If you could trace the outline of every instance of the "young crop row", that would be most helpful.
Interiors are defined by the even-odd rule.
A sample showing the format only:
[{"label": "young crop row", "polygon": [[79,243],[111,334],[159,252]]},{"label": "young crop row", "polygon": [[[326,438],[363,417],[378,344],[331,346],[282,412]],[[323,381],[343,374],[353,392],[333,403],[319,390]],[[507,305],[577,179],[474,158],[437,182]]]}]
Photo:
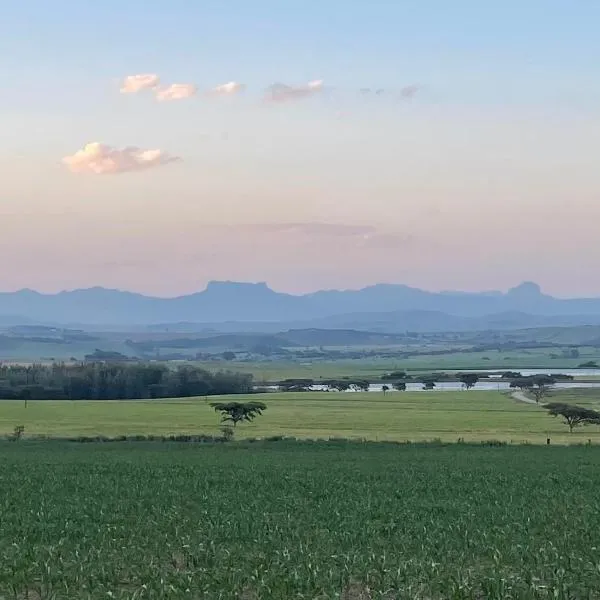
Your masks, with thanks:
[{"label": "young crop row", "polygon": [[0,598],[71,599],[296,599],[491,598],[593,598],[600,588],[600,558],[596,529],[599,508],[600,449],[593,447],[570,448],[441,446],[426,447],[367,444],[300,444],[284,442],[267,444],[206,445],[141,443],[132,444],[2,443],[0,514]]}]

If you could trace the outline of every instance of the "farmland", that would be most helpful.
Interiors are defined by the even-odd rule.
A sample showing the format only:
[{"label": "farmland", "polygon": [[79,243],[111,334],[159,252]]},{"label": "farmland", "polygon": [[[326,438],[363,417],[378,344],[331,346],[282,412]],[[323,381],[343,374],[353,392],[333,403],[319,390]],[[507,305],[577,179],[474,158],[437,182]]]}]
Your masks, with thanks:
[{"label": "farmland", "polygon": [[[552,351],[547,349],[511,351],[490,350],[485,352],[458,352],[441,355],[424,354],[407,357],[390,358],[368,357],[354,359],[318,360],[236,361],[215,360],[193,363],[209,370],[227,369],[252,374],[257,381],[275,381],[287,378],[297,378],[308,377],[313,379],[343,377],[365,377],[375,381],[388,371],[405,370],[414,374],[425,371],[509,370],[544,369],[575,369],[584,362],[591,361],[600,363],[600,356],[597,349],[583,348],[578,359],[557,359],[551,357]],[[590,379],[589,375],[581,378]]]},{"label": "farmland", "polygon": [[[232,400],[243,401],[258,398],[269,406],[264,414],[252,423],[240,425],[236,433],[237,438],[281,436],[316,439],[336,437],[397,441],[424,441],[438,439],[455,443],[460,437],[466,441],[498,440],[516,443],[526,442],[545,443],[548,434],[554,443],[600,442],[600,428],[595,426],[583,428],[570,435],[561,421],[551,417],[540,407],[516,401],[509,396],[495,391],[433,392],[350,393],[320,392],[230,396]],[[169,400],[129,401],[29,401],[26,408],[22,401],[1,401],[0,406],[0,433],[9,434],[17,424],[25,426],[25,436],[46,435],[60,437],[83,435],[91,436],[195,434],[219,434],[219,418],[209,405],[210,397]],[[590,404],[600,397],[598,390],[592,390],[585,397]]]},{"label": "farmland", "polygon": [[600,484],[600,448],[519,446],[497,447],[339,443],[262,442],[199,446],[171,444],[75,444],[27,441],[1,444],[2,516],[0,543],[0,597],[26,599],[250,599],[422,599],[593,598],[600,587],[600,558],[595,527],[600,506],[596,492]]}]

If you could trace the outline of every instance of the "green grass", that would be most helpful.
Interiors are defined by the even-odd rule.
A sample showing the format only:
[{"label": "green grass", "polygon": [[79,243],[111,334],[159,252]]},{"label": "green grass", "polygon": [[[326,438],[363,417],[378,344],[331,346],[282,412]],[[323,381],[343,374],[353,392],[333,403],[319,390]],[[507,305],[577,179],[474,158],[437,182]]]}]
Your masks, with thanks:
[{"label": "green grass", "polygon": [[587,407],[600,411],[600,389],[586,388],[573,388],[571,389],[558,389],[552,390],[550,395],[544,400],[548,402],[563,402]]},{"label": "green grass", "polygon": [[[168,444],[89,444],[0,442],[1,515],[0,556],[0,597],[8,599],[64,600],[239,599],[283,600],[298,599],[394,600],[541,599],[563,600],[597,598],[600,587],[600,558],[596,528],[600,506],[600,448],[429,446],[397,446],[378,444],[261,443],[206,446]],[[353,581],[355,593],[347,591]]]},{"label": "green grass", "polygon": [[[266,412],[252,423],[237,427],[237,437],[263,437],[277,435],[316,439],[333,437],[362,438],[373,440],[417,441],[438,439],[451,442],[463,437],[467,442],[494,439],[517,443],[525,441],[544,444],[548,433],[555,444],[589,440],[600,443],[600,427],[588,427],[571,434],[559,420],[549,417],[541,407],[517,402],[503,393],[470,391],[466,392],[429,392],[344,394],[323,392],[288,394],[282,393],[231,397],[236,400],[260,399],[268,405]],[[76,435],[116,435],[193,433],[216,434],[219,430],[219,418],[204,398],[163,401],[30,401],[26,409],[21,401],[2,401],[0,405],[0,433],[10,434],[16,425],[25,425],[25,435],[71,436]],[[600,402],[600,390],[594,390],[595,396]]]},{"label": "green grass", "polygon": [[410,372],[429,371],[444,371],[478,369],[502,369],[511,370],[532,369],[572,369],[584,362],[595,359],[600,365],[600,354],[597,348],[580,348],[581,356],[576,359],[565,358],[553,359],[549,355],[558,350],[545,348],[526,351],[501,351],[493,350],[485,352],[454,353],[446,355],[423,355],[402,359],[365,358],[352,360],[307,361],[272,361],[258,362],[214,361],[198,364],[210,370],[229,369],[252,374],[259,381],[271,381],[297,377],[318,379],[348,376],[363,377],[378,379],[385,373],[395,370],[406,370]]}]

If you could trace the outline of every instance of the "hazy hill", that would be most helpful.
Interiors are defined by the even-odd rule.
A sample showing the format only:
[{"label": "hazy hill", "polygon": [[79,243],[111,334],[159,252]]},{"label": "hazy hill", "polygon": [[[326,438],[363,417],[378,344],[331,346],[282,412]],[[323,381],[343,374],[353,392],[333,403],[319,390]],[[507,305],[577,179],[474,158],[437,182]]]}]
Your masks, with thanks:
[{"label": "hazy hill", "polygon": [[580,324],[586,322],[600,322],[600,298],[578,299],[559,299],[543,294],[537,284],[525,283],[506,292],[486,292],[478,293],[448,292],[434,293],[402,285],[381,284],[358,290],[331,290],[302,295],[294,295],[275,292],[264,283],[211,282],[203,292],[172,298],[158,298],[135,293],[99,288],[66,291],[56,294],[43,294],[30,290],[0,294],[0,321],[10,325],[32,323],[108,326],[143,325],[180,322],[201,323],[208,327],[212,324],[228,322],[300,323],[304,326],[372,329],[413,330],[455,330],[497,326],[501,328]]}]

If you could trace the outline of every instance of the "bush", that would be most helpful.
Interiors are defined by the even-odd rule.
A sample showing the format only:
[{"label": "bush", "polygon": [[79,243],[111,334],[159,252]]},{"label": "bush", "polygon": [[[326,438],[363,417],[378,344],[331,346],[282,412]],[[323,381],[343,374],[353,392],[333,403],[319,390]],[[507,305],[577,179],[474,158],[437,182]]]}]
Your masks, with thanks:
[{"label": "bush", "polygon": [[24,434],[25,428],[23,425],[17,425],[16,427],[15,425],[12,435],[8,438],[12,441],[16,441],[14,442],[21,440]]},{"label": "bush", "polygon": [[230,426],[226,425],[221,427],[222,440],[226,442],[232,441],[234,438],[234,434],[235,436],[234,429]]}]

